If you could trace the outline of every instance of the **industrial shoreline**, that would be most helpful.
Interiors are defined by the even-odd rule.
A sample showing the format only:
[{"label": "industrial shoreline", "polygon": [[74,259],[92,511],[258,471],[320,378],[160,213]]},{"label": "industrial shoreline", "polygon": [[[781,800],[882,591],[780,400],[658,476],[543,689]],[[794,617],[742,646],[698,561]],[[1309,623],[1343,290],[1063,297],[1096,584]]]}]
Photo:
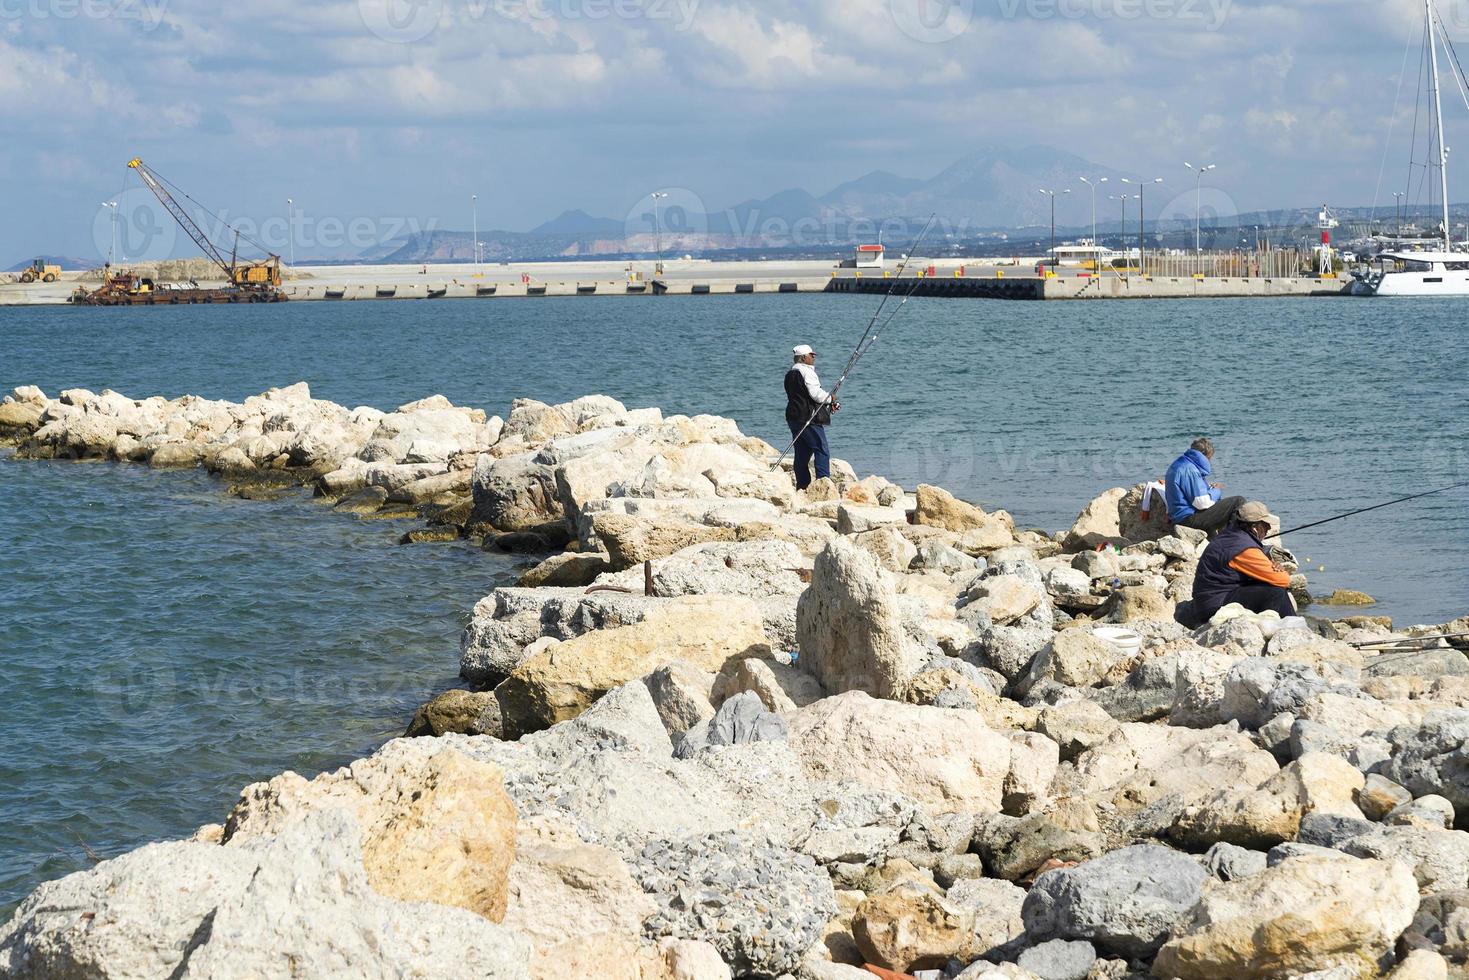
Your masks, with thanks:
[{"label": "industrial shoreline", "polygon": [[[403,299],[526,298],[578,296],[730,295],[837,292],[880,293],[893,288],[897,264],[890,261],[888,270],[840,268],[830,261],[784,261],[724,262],[684,259],[664,261],[660,275],[654,262],[605,261],[486,264],[299,266],[286,273],[280,291],[291,301]],[[1254,297],[1344,295],[1351,280],[1325,277],[1095,275],[1065,267],[1045,279],[1035,273],[1038,258],[992,259],[916,259],[903,273],[901,291],[920,296],[1033,300]],[[0,306],[67,305],[78,286],[92,287],[82,271],[67,271],[55,283],[0,283]],[[169,304],[168,290],[160,290],[157,305]]]}]

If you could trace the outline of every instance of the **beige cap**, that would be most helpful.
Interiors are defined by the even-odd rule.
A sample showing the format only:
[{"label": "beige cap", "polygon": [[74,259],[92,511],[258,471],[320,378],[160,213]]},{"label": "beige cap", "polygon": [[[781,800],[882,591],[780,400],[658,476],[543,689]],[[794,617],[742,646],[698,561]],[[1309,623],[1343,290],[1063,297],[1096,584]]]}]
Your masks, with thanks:
[{"label": "beige cap", "polygon": [[1269,522],[1271,516],[1268,508],[1263,502],[1251,501],[1241,506],[1236,513],[1236,519],[1242,523],[1251,524]]}]

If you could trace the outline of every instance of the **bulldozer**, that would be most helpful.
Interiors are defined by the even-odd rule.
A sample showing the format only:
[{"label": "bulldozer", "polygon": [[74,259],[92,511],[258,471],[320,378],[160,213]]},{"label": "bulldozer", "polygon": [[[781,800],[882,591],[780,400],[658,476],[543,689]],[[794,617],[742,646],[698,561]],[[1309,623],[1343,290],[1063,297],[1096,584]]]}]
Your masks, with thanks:
[{"label": "bulldozer", "polygon": [[36,258],[30,267],[20,273],[20,283],[32,283],[38,281],[49,283],[57,281],[60,277],[62,270],[59,265],[46,265],[41,258]]}]

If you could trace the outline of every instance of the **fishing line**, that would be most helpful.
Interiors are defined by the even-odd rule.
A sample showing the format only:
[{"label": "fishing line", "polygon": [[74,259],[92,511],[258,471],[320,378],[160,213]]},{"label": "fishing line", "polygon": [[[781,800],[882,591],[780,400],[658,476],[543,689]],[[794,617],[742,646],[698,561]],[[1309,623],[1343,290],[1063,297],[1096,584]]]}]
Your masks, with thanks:
[{"label": "fishing line", "polygon": [[1398,504],[1415,500],[1469,486],[1469,480],[1454,485],[1434,490],[1401,498],[1384,503],[1352,511],[1286,531],[1281,531],[1267,536],[1262,540],[1268,540],[1318,527],[1350,517],[1374,511]]},{"label": "fishing line", "polygon": [[[888,302],[894,294],[903,274],[916,254],[919,246],[936,220],[936,211],[930,216],[895,272],[892,282],[870,320],[837,381],[829,393],[829,402],[834,404],[838,393],[859,362],[916,291],[922,280],[915,278],[898,306],[879,327],[878,322]],[[805,432],[812,425],[824,406],[817,406],[806,423],[802,426],[774,464],[774,468],[779,468]]]}]

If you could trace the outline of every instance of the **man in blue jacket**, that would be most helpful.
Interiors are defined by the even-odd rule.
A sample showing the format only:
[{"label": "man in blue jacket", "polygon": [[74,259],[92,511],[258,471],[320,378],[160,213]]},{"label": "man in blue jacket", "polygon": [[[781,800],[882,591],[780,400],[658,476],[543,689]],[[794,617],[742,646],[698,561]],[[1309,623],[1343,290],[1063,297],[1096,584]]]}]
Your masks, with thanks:
[{"label": "man in blue jacket", "polygon": [[1241,496],[1222,498],[1221,485],[1210,482],[1215,447],[1209,439],[1201,438],[1194,441],[1190,449],[1169,467],[1165,480],[1165,496],[1170,519],[1176,524],[1204,531],[1213,537],[1228,525],[1245,499]]}]

